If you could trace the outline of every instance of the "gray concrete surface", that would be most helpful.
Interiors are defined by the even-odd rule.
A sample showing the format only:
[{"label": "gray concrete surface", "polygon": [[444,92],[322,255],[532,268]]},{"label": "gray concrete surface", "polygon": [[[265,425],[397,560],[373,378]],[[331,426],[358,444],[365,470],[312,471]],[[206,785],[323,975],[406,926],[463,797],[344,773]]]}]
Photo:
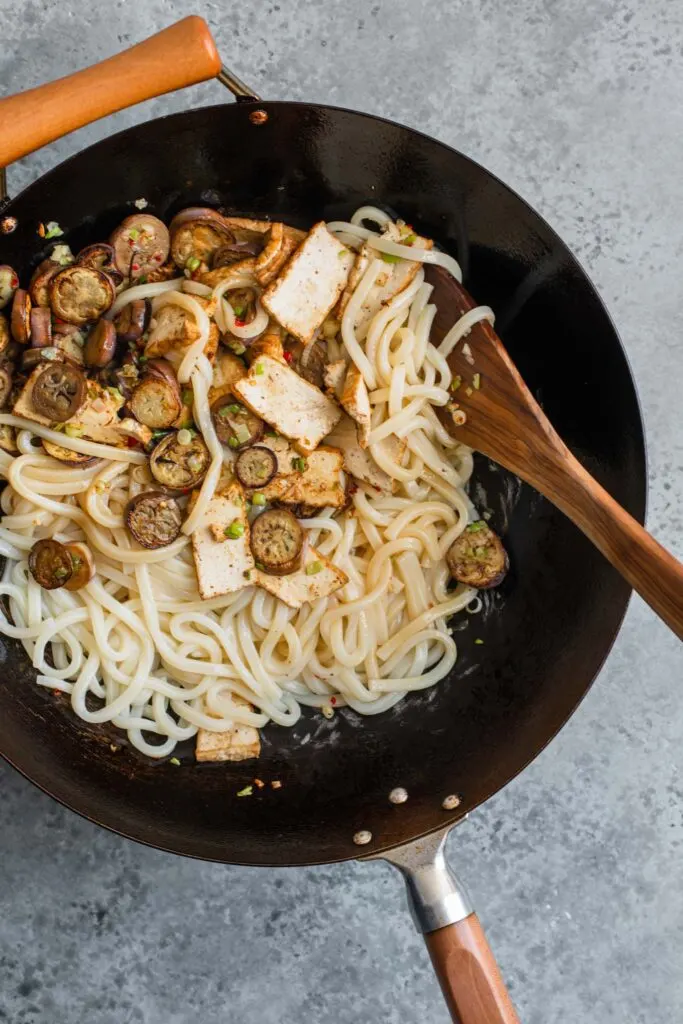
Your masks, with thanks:
[{"label": "gray concrete surface", "polygon": [[[573,247],[596,280],[624,338],[639,384],[650,442],[651,529],[683,556],[683,379],[683,7],[668,0],[518,0],[514,3],[387,0],[198,3],[195,8],[212,22],[225,59],[267,97],[325,100],[381,114],[424,129],[477,158],[530,199]],[[18,1024],[234,1024],[442,1023],[448,1019],[425,954],[404,911],[401,880],[381,865],[266,872],[201,865],[146,850],[99,831],[56,805],[0,766],[0,1020]],[[683,754],[682,658],[679,645],[637,599],[600,680],[563,734],[529,770],[468,822],[450,844],[451,859],[470,884],[525,1024],[672,1024],[683,1019]],[[14,92],[101,58],[189,12],[180,0],[0,0],[0,93]],[[94,138],[162,112],[224,99],[216,84],[119,114],[31,157],[10,172],[15,189]]]}]

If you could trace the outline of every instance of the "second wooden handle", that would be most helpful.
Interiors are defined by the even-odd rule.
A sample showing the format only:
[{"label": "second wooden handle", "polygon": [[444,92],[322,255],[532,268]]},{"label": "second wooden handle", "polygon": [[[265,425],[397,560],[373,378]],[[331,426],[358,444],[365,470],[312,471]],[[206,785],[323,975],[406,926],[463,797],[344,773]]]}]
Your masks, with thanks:
[{"label": "second wooden handle", "polygon": [[504,983],[477,916],[473,913],[456,923],[427,934],[425,939],[447,1003],[455,1024],[520,1024]]},{"label": "second wooden handle", "polygon": [[221,64],[217,49],[206,22],[198,16],[190,16],[112,58],[46,85],[0,100],[0,168],[72,131],[104,116],[147,99],[215,77],[219,72]]}]

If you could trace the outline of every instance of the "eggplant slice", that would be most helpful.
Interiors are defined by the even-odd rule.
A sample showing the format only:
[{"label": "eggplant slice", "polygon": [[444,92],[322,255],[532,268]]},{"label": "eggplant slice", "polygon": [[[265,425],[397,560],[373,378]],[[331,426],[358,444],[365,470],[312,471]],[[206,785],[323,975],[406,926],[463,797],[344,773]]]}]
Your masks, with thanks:
[{"label": "eggplant slice", "polygon": [[125,519],[126,525],[132,535],[139,544],[148,549],[155,549],[166,546],[174,541],[179,535],[182,523],[182,515],[177,500],[161,492],[148,491],[140,494],[131,500],[126,508]]},{"label": "eggplant slice", "polygon": [[211,407],[211,413],[216,433],[221,443],[235,450],[240,450],[255,444],[263,437],[265,426],[264,421],[245,406],[237,401],[231,394],[225,394],[216,400]]},{"label": "eggplant slice", "polygon": [[0,354],[5,354],[12,340],[9,322],[7,318],[4,314],[0,313]]},{"label": "eggplant slice", "polygon": [[132,415],[141,423],[153,429],[166,429],[173,426],[181,412],[182,404],[178,385],[159,375],[149,374],[135,389],[129,401],[129,408]]},{"label": "eggplant slice", "polygon": [[111,321],[102,318],[92,329],[88,337],[83,350],[84,363],[89,367],[99,369],[106,367],[112,362],[116,354],[117,338],[115,326]]},{"label": "eggplant slice", "polygon": [[73,568],[71,556],[64,545],[53,539],[43,539],[36,542],[30,550],[28,558],[28,565],[32,576],[43,589],[50,590],[61,588],[67,584],[73,575]]},{"label": "eggplant slice", "polygon": [[264,446],[255,445],[242,450],[236,460],[234,469],[237,477],[244,487],[251,489],[265,487],[276,475],[278,464],[276,456],[270,449]]},{"label": "eggplant slice", "polygon": [[251,525],[251,547],[257,566],[267,573],[274,575],[288,575],[298,568],[302,552],[304,535],[300,524],[290,511],[279,509],[269,509],[258,516]]},{"label": "eggplant slice", "polygon": [[115,299],[115,289],[112,280],[99,270],[78,265],[74,265],[63,269],[52,278],[50,285],[50,303],[55,316],[72,324],[82,325],[98,319],[109,309]]},{"label": "eggplant slice", "polygon": [[32,348],[36,349],[48,347],[52,344],[52,315],[49,309],[42,307],[33,307],[30,312],[30,330],[31,344]]},{"label": "eggplant slice", "polygon": [[66,422],[81,408],[86,398],[86,379],[82,371],[67,363],[55,362],[47,366],[37,378],[33,387],[31,398],[37,412],[55,422]]},{"label": "eggplant slice", "polygon": [[128,217],[115,229],[110,238],[110,243],[114,249],[116,266],[121,273],[133,281],[142,276],[147,275],[161,267],[168,258],[170,242],[169,230],[163,222],[152,215],[144,213],[137,213]]},{"label": "eggplant slice", "polygon": [[31,336],[30,317],[32,305],[30,296],[24,289],[18,288],[15,293],[12,307],[11,318],[11,330],[12,336],[19,344],[24,345],[28,344]]},{"label": "eggplant slice", "polygon": [[0,409],[4,409],[7,406],[9,398],[12,392],[13,382],[13,373],[14,367],[12,363],[6,362],[0,364]]},{"label": "eggplant slice", "polygon": [[507,553],[499,537],[484,520],[478,520],[468,525],[465,530],[453,543],[446,554],[446,560],[452,576],[459,582],[480,589],[489,589],[500,584],[508,571],[509,561]]},{"label": "eggplant slice", "polygon": [[19,286],[19,280],[18,276],[12,267],[8,265],[0,265],[0,310],[5,308],[9,304],[13,297],[16,290]]},{"label": "eggplant slice", "polygon": [[72,575],[64,585],[68,591],[77,591],[88,584],[95,575],[95,565],[92,553],[85,543],[79,542],[72,542],[64,545],[72,564]]},{"label": "eggplant slice", "polygon": [[137,343],[148,329],[151,317],[151,302],[147,299],[138,299],[127,303],[116,316],[113,321],[117,337],[123,344]]},{"label": "eggplant slice", "polygon": [[197,434],[191,436],[189,443],[183,444],[178,439],[182,431],[166,435],[154,448],[150,457],[150,471],[159,484],[173,490],[184,490],[197,486],[206,474],[210,464],[210,454],[202,437]]},{"label": "eggplant slice", "polygon": [[83,468],[92,465],[99,460],[95,457],[86,455],[82,453],[74,451],[56,444],[44,438],[41,443],[46,454],[67,465]]},{"label": "eggplant slice", "polygon": [[29,294],[34,305],[42,307],[50,307],[50,284],[52,280],[64,267],[58,262],[49,258],[42,261],[34,271],[29,284]]}]

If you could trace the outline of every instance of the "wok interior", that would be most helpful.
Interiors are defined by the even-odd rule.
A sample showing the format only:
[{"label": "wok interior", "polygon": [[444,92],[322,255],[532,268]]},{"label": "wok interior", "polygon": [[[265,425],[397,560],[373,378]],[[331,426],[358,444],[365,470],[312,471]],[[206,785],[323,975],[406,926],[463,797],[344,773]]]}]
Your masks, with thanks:
[{"label": "wok interior", "polygon": [[[309,710],[293,729],[267,727],[258,762],[212,765],[154,764],[127,748],[111,752],[121,734],[84,724],[72,714],[65,699],[35,686],[33,671],[18,641],[0,641],[0,751],[30,778],[74,809],[126,835],[176,852],[231,862],[261,864],[322,862],[358,855],[351,836],[361,827],[374,833],[369,853],[419,835],[469,811],[518,772],[550,739],[584,695],[608,650],[624,612],[629,590],[586,540],[558,511],[506,472],[477,457],[471,493],[482,511],[488,506],[510,552],[512,569],[501,589],[486,596],[484,613],[453,620],[460,654],[451,677],[431,689],[411,695],[384,715],[362,717],[345,708],[330,721]],[[174,115],[125,131],[83,152],[33,185],[9,206],[20,227],[2,243],[3,256],[25,277],[42,256],[37,223],[57,219],[74,250],[107,235],[140,197],[165,221],[188,204],[222,205],[231,213],[275,217],[305,228],[318,219],[339,219],[367,201],[384,205],[454,254],[462,264],[470,293],[496,310],[498,330],[522,373],[565,441],[617,500],[642,521],[645,471],[641,422],[627,363],[611,323],[588,281],[554,233],[523,202],[481,168],[438,143],[390,123],[345,111],[286,103],[266,104],[267,124],[251,125],[248,106],[221,106]],[[235,794],[256,777],[283,785],[256,789],[249,799]],[[388,792],[399,784],[408,790],[409,801],[397,808],[388,802]],[[463,799],[455,815],[441,809],[442,797],[455,792]]]}]

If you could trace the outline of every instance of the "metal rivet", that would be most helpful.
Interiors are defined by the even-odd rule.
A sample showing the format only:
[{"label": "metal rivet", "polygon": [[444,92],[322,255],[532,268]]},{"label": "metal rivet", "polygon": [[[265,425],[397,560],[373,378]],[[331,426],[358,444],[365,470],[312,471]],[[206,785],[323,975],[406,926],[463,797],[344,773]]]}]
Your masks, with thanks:
[{"label": "metal rivet", "polygon": [[256,109],[249,113],[249,119],[251,123],[258,126],[265,124],[268,120],[268,113],[262,109]]},{"label": "metal rivet", "polygon": [[16,218],[12,216],[6,216],[0,222],[0,231],[3,234],[9,234],[15,231],[18,225],[18,222]]},{"label": "metal rivet", "polygon": [[354,834],[353,838],[353,842],[357,845],[365,845],[371,842],[372,838],[372,833],[367,830],[361,830]]},{"label": "metal rivet", "polygon": [[405,803],[408,799],[408,794],[405,788],[400,787],[396,787],[389,793],[389,802],[396,805]]},{"label": "metal rivet", "polygon": [[460,805],[461,801],[460,795],[452,794],[445,797],[442,802],[442,808],[448,811],[456,809]]}]

